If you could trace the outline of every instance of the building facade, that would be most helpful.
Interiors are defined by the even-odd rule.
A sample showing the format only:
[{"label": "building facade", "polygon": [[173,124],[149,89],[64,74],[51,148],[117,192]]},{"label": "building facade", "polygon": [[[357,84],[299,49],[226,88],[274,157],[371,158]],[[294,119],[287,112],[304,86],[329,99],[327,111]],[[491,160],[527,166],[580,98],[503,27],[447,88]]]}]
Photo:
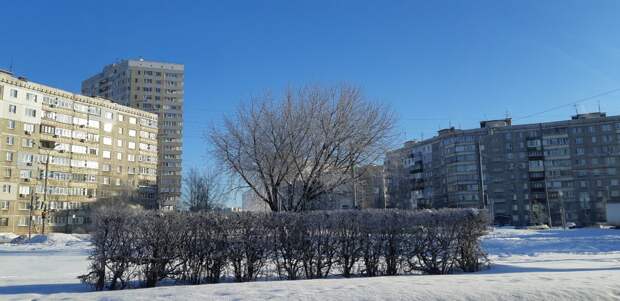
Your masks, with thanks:
[{"label": "building facade", "polygon": [[184,88],[184,65],[141,60],[124,60],[104,67],[102,72],[82,81],[82,94],[90,96],[99,96],[121,104],[156,114],[159,118],[158,149],[159,156],[158,177],[158,197],[161,209],[173,209],[179,204],[181,195],[183,116]]},{"label": "building facade", "polygon": [[403,192],[386,185],[386,193],[391,204],[409,203],[418,208],[435,207],[476,207],[489,209],[497,223],[521,226],[546,223],[557,226],[564,221],[587,225],[605,221],[606,203],[620,200],[620,116],[607,116],[603,113],[592,113],[573,116],[571,120],[521,125],[512,125],[510,119],[483,121],[480,128],[464,130],[451,128],[439,131],[438,136],[422,141],[410,142],[404,147],[391,153],[400,154],[386,161],[397,161],[395,168],[389,169],[386,164],[386,178],[397,179],[408,184],[410,188],[410,200],[403,200]]},{"label": "building facade", "polygon": [[44,227],[49,231],[63,231],[88,223],[87,217],[79,213],[84,206],[97,199],[131,191],[140,193],[142,199],[156,198],[153,189],[156,183],[157,153],[157,115],[120,105],[104,99],[81,96],[14,77],[10,73],[0,72],[0,232],[27,233],[30,225],[33,233],[41,233]]}]

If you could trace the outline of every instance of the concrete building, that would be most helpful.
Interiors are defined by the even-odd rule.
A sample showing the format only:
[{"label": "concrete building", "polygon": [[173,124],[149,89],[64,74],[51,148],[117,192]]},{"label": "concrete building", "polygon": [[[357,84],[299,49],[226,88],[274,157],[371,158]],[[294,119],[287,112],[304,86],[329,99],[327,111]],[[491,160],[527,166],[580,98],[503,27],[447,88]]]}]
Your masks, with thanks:
[{"label": "concrete building", "polygon": [[144,199],[155,198],[152,188],[156,183],[157,153],[157,115],[120,105],[104,99],[83,96],[31,82],[23,78],[17,78],[6,72],[0,72],[0,232],[27,233],[31,219],[33,223],[33,233],[41,233],[46,226],[46,231],[65,231],[88,222],[87,218],[79,213],[82,207],[98,198],[137,190]]},{"label": "concrete building", "polygon": [[413,203],[417,208],[432,207],[473,207],[488,208],[493,215],[496,223],[521,226],[542,223],[558,225],[564,220],[584,225],[605,221],[605,203],[620,199],[620,141],[620,116],[607,116],[603,113],[573,115],[571,120],[533,124],[513,125],[510,119],[483,121],[477,129],[462,130],[453,128],[442,130],[435,137],[417,142],[410,142],[402,148],[393,152],[398,155],[386,161],[399,161],[396,168],[386,168],[386,184],[398,180],[411,183],[411,201],[405,199],[402,191],[387,185],[386,192],[390,204],[402,207],[401,203]]},{"label": "concrete building", "polygon": [[380,165],[368,165],[359,168],[355,171],[360,174],[360,176],[355,183],[356,191],[355,199],[356,207],[361,209],[374,208],[386,208],[387,206],[385,198],[385,186],[384,167]]},{"label": "concrete building", "polygon": [[104,67],[102,72],[82,81],[82,94],[90,96],[99,96],[121,104],[156,114],[159,118],[158,149],[159,156],[158,177],[158,198],[161,209],[173,209],[180,203],[182,169],[181,171],[183,121],[184,83],[184,65],[140,60],[124,60]]}]

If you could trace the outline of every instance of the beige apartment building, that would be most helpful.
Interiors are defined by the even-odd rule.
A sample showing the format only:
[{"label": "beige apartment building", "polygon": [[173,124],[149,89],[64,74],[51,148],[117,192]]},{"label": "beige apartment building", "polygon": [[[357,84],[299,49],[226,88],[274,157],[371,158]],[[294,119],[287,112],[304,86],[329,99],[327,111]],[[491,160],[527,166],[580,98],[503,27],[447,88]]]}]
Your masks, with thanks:
[{"label": "beige apartment building", "polygon": [[83,96],[31,82],[23,78],[18,78],[7,72],[0,72],[0,232],[28,233],[29,229],[34,233],[71,230],[80,228],[89,223],[85,210],[89,204],[99,198],[130,192],[135,193],[144,199],[155,198],[157,163],[157,115],[121,105],[105,99]]},{"label": "beige apartment building", "polygon": [[101,72],[83,81],[81,93],[90,96],[99,96],[121,104],[153,113],[158,115],[158,156],[158,173],[157,177],[158,191],[157,197],[159,209],[172,210],[176,208],[180,202],[182,178],[183,111],[184,95],[184,65],[180,64],[158,62],[139,59],[137,60],[124,60],[105,66]]}]

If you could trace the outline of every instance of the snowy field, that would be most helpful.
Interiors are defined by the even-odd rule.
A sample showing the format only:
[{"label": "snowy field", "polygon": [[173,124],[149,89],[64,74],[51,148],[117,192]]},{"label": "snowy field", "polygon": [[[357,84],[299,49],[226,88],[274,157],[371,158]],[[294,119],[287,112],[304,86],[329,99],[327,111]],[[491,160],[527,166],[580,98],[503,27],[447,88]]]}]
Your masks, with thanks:
[{"label": "snowy field", "polygon": [[[489,270],[473,274],[429,276],[404,276],[365,278],[212,284],[196,286],[178,286],[120,291],[90,292],[88,287],[81,285],[76,277],[86,271],[88,263],[86,259],[89,251],[87,236],[55,234],[47,238],[37,238],[38,244],[0,244],[0,300],[221,300],[379,300],[620,300],[620,230],[589,229],[536,231],[528,230],[498,229],[484,238],[483,246],[489,254],[493,264]],[[2,238],[12,238],[0,233],[0,242]]]}]

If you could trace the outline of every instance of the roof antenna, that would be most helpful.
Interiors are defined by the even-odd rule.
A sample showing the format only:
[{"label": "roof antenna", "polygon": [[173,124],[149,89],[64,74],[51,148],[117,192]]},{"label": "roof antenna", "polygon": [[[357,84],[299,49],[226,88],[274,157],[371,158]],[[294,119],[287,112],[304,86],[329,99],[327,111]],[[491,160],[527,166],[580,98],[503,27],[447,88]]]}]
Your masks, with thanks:
[{"label": "roof antenna", "polygon": [[578,106],[577,104],[574,104],[575,112],[578,116],[579,113]]},{"label": "roof antenna", "polygon": [[598,112],[601,113],[601,109],[600,100],[598,100]]},{"label": "roof antenna", "polygon": [[510,118],[510,113],[507,109],[505,112],[505,118],[508,119]]},{"label": "roof antenna", "polygon": [[9,72],[13,73],[13,57],[11,57],[9,67]]}]

